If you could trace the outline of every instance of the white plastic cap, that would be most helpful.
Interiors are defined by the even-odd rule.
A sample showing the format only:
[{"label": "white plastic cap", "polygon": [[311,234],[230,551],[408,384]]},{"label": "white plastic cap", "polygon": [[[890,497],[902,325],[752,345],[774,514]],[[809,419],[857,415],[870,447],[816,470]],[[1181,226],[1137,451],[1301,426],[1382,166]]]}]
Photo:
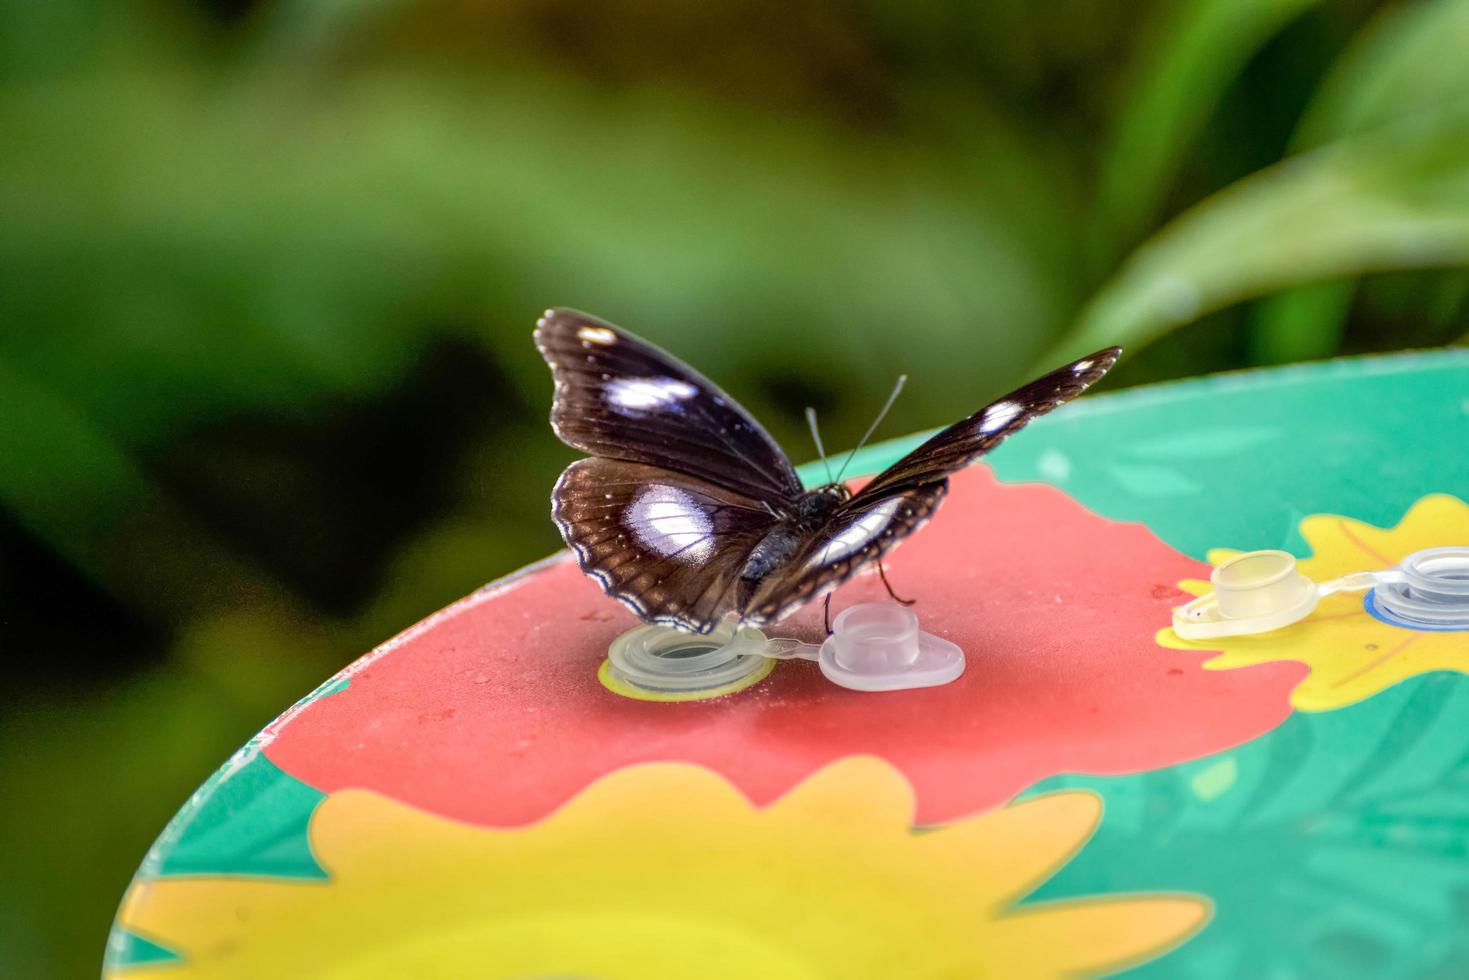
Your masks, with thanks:
[{"label": "white plastic cap", "polygon": [[823,674],[833,682],[851,689],[870,692],[902,690],[947,684],[961,676],[965,668],[964,652],[950,641],[919,631],[916,614],[896,602],[858,604],[843,610],[833,622],[833,632],[820,647],[818,662]]},{"label": "white plastic cap", "polygon": [[1267,550],[1244,553],[1226,561],[1214,569],[1209,577],[1216,590],[1174,610],[1173,625],[1176,634],[1187,639],[1199,639],[1264,632],[1293,624],[1308,616],[1316,607],[1320,598],[1315,583],[1296,570],[1296,559],[1285,551]]}]

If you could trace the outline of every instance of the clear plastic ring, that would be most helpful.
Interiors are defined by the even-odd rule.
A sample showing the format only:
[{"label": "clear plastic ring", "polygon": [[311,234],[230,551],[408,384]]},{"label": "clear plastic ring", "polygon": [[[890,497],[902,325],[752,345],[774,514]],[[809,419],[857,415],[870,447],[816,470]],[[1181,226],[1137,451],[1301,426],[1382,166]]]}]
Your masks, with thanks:
[{"label": "clear plastic ring", "polygon": [[1366,601],[1368,610],[1387,622],[1406,627],[1436,630],[1469,630],[1469,547],[1451,546],[1421,550],[1406,557],[1400,565],[1401,576],[1398,580],[1381,582],[1369,594]]}]

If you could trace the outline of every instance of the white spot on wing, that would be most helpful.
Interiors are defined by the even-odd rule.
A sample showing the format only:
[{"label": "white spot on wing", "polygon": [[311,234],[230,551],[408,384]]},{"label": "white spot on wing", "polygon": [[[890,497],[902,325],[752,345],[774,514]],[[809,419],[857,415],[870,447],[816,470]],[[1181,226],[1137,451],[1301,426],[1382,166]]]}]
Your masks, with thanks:
[{"label": "white spot on wing", "polygon": [[1000,401],[990,406],[986,409],[980,425],[981,432],[991,434],[1002,429],[1022,412],[1021,405],[1011,401]]},{"label": "white spot on wing", "polygon": [[596,344],[606,346],[614,344],[617,339],[616,334],[610,329],[599,327],[585,327],[578,328],[577,337],[585,343]]},{"label": "white spot on wing", "polygon": [[1093,365],[1093,361],[1089,359],[1074,362],[1072,368],[1073,372],[1079,374],[1089,370]]},{"label": "white spot on wing", "polygon": [[676,556],[691,563],[703,562],[713,551],[712,522],[708,514],[691,495],[676,487],[654,484],[642,490],[629,508],[628,515],[631,529],[639,541],[649,550],[666,557]]},{"label": "white spot on wing", "polygon": [[609,383],[606,388],[606,397],[614,409],[637,411],[666,408],[697,395],[699,391],[695,386],[676,379],[663,377],[659,378],[619,378]]},{"label": "white spot on wing", "polygon": [[901,502],[901,498],[894,497],[872,508],[836,535],[821,548],[810,562],[813,567],[824,566],[860,551],[880,535],[889,525]]}]

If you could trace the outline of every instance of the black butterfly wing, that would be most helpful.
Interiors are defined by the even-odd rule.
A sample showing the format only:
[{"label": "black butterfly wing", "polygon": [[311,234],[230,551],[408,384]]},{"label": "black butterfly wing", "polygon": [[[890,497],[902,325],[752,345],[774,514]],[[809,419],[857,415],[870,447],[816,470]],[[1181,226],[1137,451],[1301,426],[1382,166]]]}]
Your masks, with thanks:
[{"label": "black butterfly wing", "polygon": [[839,585],[898,546],[932,517],[948,488],[947,477],[990,450],[1032,420],[1084,392],[1115,364],[1121,348],[1111,347],[1067,365],[1008,394],[972,416],[938,433],[867,483],[862,490],[834,510],[824,526],[781,572],[765,581],[745,612],[746,620],[757,623],[775,622],[817,596]]},{"label": "black butterfly wing", "polygon": [[1058,369],[1007,394],[973,415],[941,431],[872,479],[847,506],[863,508],[871,501],[909,489],[924,486],[945,478],[991,450],[1033,420],[1081,394],[1110,370],[1121,353],[1120,347],[1109,347]]},{"label": "black butterfly wing", "polygon": [[552,371],[555,387],[551,427],[565,443],[590,455],[671,469],[776,507],[789,504],[803,489],[786,455],[753,417],[713,383],[671,355],[617,327],[578,311],[552,308],[537,324],[535,342]]},{"label": "black butterfly wing", "polygon": [[860,496],[844,503],[781,571],[766,580],[741,612],[745,621],[755,624],[774,623],[813,599],[841,585],[864,568],[883,557],[930,519],[949,488],[946,479],[896,492],[881,499],[859,502]]},{"label": "black butterfly wing", "polygon": [[559,479],[552,496],[552,517],[585,573],[646,622],[659,623],[698,633],[708,633],[728,611],[736,611],[738,578],[741,567],[758,542],[777,520],[759,501],[712,482],[656,466],[603,458],[588,458],[572,464]]}]

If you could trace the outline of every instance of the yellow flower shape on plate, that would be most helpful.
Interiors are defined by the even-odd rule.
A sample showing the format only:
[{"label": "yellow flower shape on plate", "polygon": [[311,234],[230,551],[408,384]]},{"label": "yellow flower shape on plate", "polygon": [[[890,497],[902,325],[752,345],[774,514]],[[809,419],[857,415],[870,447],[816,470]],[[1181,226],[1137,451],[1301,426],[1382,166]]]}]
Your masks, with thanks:
[{"label": "yellow flower shape on plate", "polygon": [[[1178,637],[1170,626],[1156,634],[1160,645],[1179,650],[1218,650],[1221,654],[1203,664],[1207,669],[1230,669],[1292,659],[1309,665],[1310,673],[1292,692],[1291,703],[1299,710],[1326,711],[1356,703],[1412,676],[1439,669],[1469,673],[1469,632],[1416,630],[1383,622],[1366,611],[1362,593],[1340,593],[1324,598],[1314,613],[1300,623],[1264,634],[1191,641]],[[1312,549],[1312,557],[1299,561],[1298,570],[1319,583],[1354,572],[1392,568],[1410,553],[1430,547],[1469,544],[1469,506],[1451,495],[1426,496],[1414,505],[1395,528],[1384,529],[1337,515],[1314,515],[1301,521],[1301,533]],[[1185,579],[1179,587],[1197,596],[1210,591],[1209,582]],[[1216,565],[1241,552],[1221,548],[1210,552],[1209,561]]]},{"label": "yellow flower shape on plate", "polygon": [[1155,957],[1193,934],[1208,918],[1210,905],[1199,896],[1162,894],[1103,896],[1019,906],[1015,904],[1074,855],[1100,822],[1102,802],[1088,791],[1056,792],[940,827],[913,830],[913,790],[895,767],[871,757],[852,757],[821,770],[765,809],[754,807],[723,777],[688,763],[658,763],[625,768],[593,784],[549,818],[524,828],[492,829],[448,821],[361,789],[332,794],[310,821],[311,844],[330,881],[211,877],[155,879],[138,885],[123,904],[121,925],[182,952],[184,962],[119,971],[125,977],[517,977],[677,978],[1052,977],[1108,972]]}]

